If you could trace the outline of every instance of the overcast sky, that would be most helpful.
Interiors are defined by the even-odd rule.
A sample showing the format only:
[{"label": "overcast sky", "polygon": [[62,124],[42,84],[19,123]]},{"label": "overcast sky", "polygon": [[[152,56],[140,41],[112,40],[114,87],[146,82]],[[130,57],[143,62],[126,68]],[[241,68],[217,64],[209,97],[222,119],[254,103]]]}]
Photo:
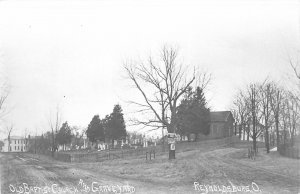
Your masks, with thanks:
[{"label": "overcast sky", "polygon": [[[49,130],[47,123],[50,114],[58,104],[61,108],[63,117],[71,125],[86,127],[94,115],[98,114],[103,117],[112,111],[114,104],[120,103],[125,113],[133,111],[124,101],[137,98],[137,93],[129,87],[129,82],[123,78],[124,72],[122,66],[123,60],[147,57],[151,52],[154,56],[165,43],[177,45],[186,65],[192,65],[212,73],[213,77],[207,96],[212,110],[229,110],[235,90],[252,81],[260,81],[268,76],[277,80],[286,80],[291,70],[287,62],[287,53],[299,48],[300,36],[300,6],[299,1],[255,1],[251,0],[223,1],[164,0],[160,1],[140,0],[102,0],[98,1],[72,0],[5,0],[0,2],[0,54],[1,74],[8,82],[11,90],[7,105],[12,111],[2,120],[2,128],[13,122],[15,128],[14,135],[23,135],[26,128],[28,133],[34,133],[38,128],[38,134]],[[3,132],[0,137],[4,138]]]}]

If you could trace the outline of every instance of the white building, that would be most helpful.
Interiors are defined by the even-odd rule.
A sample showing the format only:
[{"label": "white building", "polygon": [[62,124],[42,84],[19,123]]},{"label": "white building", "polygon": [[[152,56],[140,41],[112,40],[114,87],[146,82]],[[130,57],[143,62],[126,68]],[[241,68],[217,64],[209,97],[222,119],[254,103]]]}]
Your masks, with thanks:
[{"label": "white building", "polygon": [[4,145],[2,150],[4,151],[2,152],[23,152],[27,151],[27,141],[24,137],[16,136],[11,136],[10,139],[10,147],[9,144],[8,138],[4,139]]}]

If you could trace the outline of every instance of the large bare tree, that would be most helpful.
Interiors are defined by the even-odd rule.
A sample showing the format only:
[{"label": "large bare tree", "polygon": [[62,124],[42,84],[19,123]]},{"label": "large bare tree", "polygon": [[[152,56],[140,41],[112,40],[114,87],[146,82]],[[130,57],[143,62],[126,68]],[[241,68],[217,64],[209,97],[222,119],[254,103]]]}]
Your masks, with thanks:
[{"label": "large bare tree", "polygon": [[282,108],[283,98],[283,89],[278,86],[278,84],[274,83],[272,85],[273,92],[272,90],[271,107],[273,113],[275,125],[276,135],[276,142],[277,148],[280,144],[280,135],[279,131],[280,119],[280,114],[283,113],[279,110]]},{"label": "large bare tree", "polygon": [[[267,152],[268,154],[270,151],[270,146],[269,133],[269,129],[272,124],[272,118],[271,120],[272,112],[272,100],[273,88],[271,83],[267,80],[259,86],[260,92],[259,91],[262,106],[261,107],[262,119],[264,123],[265,133],[265,144]],[[275,109],[274,107],[273,111]],[[277,111],[277,106],[276,109]]]},{"label": "large bare tree", "polygon": [[246,100],[247,106],[251,114],[251,120],[252,127],[248,130],[250,130],[250,134],[249,134],[253,141],[253,149],[256,150],[257,138],[263,133],[263,129],[261,127],[260,121],[262,117],[261,110],[261,99],[259,93],[259,85],[257,84],[249,84],[247,92],[248,96]]},{"label": "large bare tree", "polygon": [[146,113],[148,118],[143,120],[141,119],[136,119],[135,124],[151,127],[155,129],[166,128],[169,133],[175,133],[177,124],[178,124],[177,111],[178,105],[182,96],[193,83],[197,83],[201,88],[205,88],[208,84],[211,76],[206,73],[197,75],[195,69],[191,72],[187,65],[180,64],[178,57],[178,50],[173,47],[168,46],[164,46],[161,51],[160,59],[156,62],[154,58],[150,56],[146,62],[125,63],[124,67],[129,78],[132,82],[134,86],[142,96],[143,102],[130,101],[130,103],[137,105],[139,108],[138,112]]}]

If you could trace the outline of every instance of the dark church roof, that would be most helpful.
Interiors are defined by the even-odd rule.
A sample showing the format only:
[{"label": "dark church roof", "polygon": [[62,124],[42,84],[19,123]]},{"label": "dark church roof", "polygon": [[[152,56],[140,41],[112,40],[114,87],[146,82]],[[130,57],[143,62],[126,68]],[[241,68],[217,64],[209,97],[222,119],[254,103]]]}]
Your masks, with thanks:
[{"label": "dark church roof", "polygon": [[213,112],[210,112],[210,116],[211,122],[226,122],[228,118],[231,113],[231,111],[217,111]]}]

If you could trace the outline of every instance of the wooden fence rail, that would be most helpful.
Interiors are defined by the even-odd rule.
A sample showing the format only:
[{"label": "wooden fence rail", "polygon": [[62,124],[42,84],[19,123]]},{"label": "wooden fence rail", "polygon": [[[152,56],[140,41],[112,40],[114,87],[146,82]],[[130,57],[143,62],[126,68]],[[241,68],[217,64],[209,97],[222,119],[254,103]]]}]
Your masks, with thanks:
[{"label": "wooden fence rail", "polygon": [[[130,149],[102,150],[104,151],[89,153],[77,153],[57,152],[55,158],[62,161],[69,162],[99,162],[107,160],[110,160],[133,157],[134,158],[145,157],[145,153],[148,160],[147,154],[149,155],[149,159],[153,157],[157,157],[159,155],[169,151],[168,149],[163,149],[162,144],[157,146],[152,146],[144,148]],[[228,137],[228,138],[209,140],[205,140],[197,142],[176,142],[176,152],[179,152],[191,150],[204,147],[208,145],[212,145],[216,147],[231,144],[239,141],[238,137]],[[168,144],[165,144],[165,148],[168,148]],[[152,153],[151,150],[155,150]]]}]

